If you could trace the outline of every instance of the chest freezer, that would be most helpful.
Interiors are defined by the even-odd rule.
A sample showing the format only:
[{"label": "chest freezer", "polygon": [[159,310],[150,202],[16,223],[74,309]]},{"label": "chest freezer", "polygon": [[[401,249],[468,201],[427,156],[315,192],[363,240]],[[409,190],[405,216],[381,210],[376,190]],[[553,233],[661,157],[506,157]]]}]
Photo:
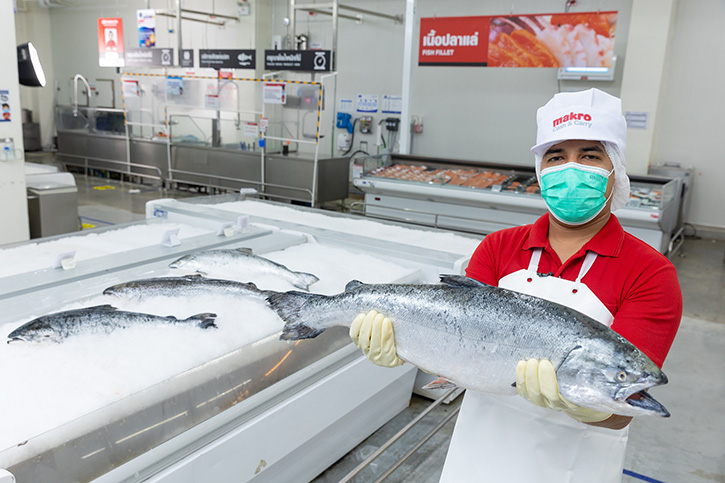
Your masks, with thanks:
[{"label": "chest freezer", "polygon": [[[417,370],[409,365],[391,370],[371,365],[350,341],[345,328],[330,329],[315,339],[298,342],[279,341],[280,321],[267,320],[269,308],[235,300],[222,303],[188,299],[166,304],[155,298],[138,311],[184,316],[177,310],[217,312],[217,331],[183,334],[126,331],[114,338],[98,336],[43,347],[0,343],[0,382],[5,389],[0,400],[0,469],[13,474],[17,481],[96,482],[309,481],[407,406]],[[371,223],[353,216],[337,215],[332,223],[314,223],[315,210],[285,208],[271,204],[281,215],[252,216],[244,227],[232,231],[220,229],[240,223],[240,212],[198,200],[196,204],[162,200],[149,203],[148,219],[120,226],[16,244],[0,251],[9,268],[13,259],[36,256],[42,265],[9,270],[0,279],[0,301],[5,309],[0,317],[0,333],[4,336],[33,317],[66,309],[109,303],[102,289],[123,281],[169,275],[168,262],[199,250],[243,247],[296,269],[310,271],[335,266],[319,281],[327,292],[341,291],[348,279],[361,278],[378,263],[390,270],[392,281],[431,281],[441,272],[461,272],[467,258],[459,254],[364,237],[333,228],[348,223]],[[75,265],[54,266],[55,250],[75,249]],[[414,240],[441,235],[434,245],[451,245],[445,235],[418,228]],[[378,223],[388,230],[402,230],[408,238],[411,229]],[[178,233],[176,245],[165,235],[175,227]],[[464,241],[473,247],[478,240],[473,237]]]},{"label": "chest freezer", "polygon": [[[361,174],[352,181],[364,194],[364,205],[358,208],[368,216],[475,233],[488,233],[498,230],[532,223],[547,211],[537,181],[534,168],[483,162],[453,160],[403,155],[383,155],[362,158],[357,172]],[[677,196],[680,179],[660,176],[630,176],[631,186],[630,200],[626,206],[615,213],[625,230],[642,239],[662,253],[667,253],[671,237],[675,233],[680,200]]]}]

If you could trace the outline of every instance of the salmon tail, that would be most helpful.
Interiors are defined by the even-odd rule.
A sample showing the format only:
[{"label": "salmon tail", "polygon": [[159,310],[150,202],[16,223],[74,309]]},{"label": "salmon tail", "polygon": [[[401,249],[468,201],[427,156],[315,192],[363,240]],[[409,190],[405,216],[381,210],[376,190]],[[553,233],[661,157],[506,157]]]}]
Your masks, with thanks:
[{"label": "salmon tail", "polygon": [[304,322],[301,311],[306,302],[312,298],[321,297],[318,295],[294,291],[283,293],[277,293],[271,296],[267,300],[269,305],[285,323],[284,327],[280,336],[280,340],[296,340],[314,338],[325,330],[325,328],[314,328]]},{"label": "salmon tail", "polygon": [[215,320],[218,314],[210,313],[201,313],[199,314],[193,315],[186,319],[186,321],[191,322],[195,322],[197,326],[204,329],[211,328],[215,328],[219,327],[215,324]]},{"label": "salmon tail", "polygon": [[319,278],[313,274],[304,272],[293,272],[300,278],[300,283],[293,284],[300,289],[309,290],[309,286],[319,281]]}]

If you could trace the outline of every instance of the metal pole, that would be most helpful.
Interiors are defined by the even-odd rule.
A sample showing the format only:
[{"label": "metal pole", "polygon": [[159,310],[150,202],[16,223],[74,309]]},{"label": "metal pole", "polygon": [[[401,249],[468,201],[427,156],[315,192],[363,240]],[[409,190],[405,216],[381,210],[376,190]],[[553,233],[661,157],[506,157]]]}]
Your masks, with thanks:
[{"label": "metal pole", "polygon": [[[224,21],[218,21],[199,19],[191,17],[185,16],[181,16],[182,20],[190,21],[208,24],[219,26],[223,26],[225,25]],[[174,13],[170,13],[162,11],[156,11],[155,15],[169,17],[174,18],[178,16]]]},{"label": "metal pole", "polygon": [[296,0],[290,0],[289,16],[290,22],[290,45],[287,47],[293,50],[296,50]]},{"label": "metal pole", "polygon": [[[313,7],[306,8],[302,7],[299,7],[298,10],[303,10],[314,13],[319,14],[332,16],[334,14],[329,11],[317,9]],[[363,16],[361,15],[354,16],[350,15],[338,14],[338,18],[343,18],[351,20],[358,22],[363,22]]]},{"label": "metal pole", "polygon": [[211,17],[209,18],[214,17],[228,19],[238,21],[239,19],[238,17],[232,16],[206,12],[202,11],[187,9],[183,9],[182,11],[186,13],[191,13],[201,15],[205,15]]},{"label": "metal pole", "polygon": [[[121,91],[122,101],[124,120],[125,133],[126,151],[126,160],[129,166],[129,170],[130,172],[131,160],[131,146],[130,135],[125,102],[125,96],[122,89]],[[114,109],[115,107],[115,91],[113,92],[114,98]],[[123,76],[120,81],[123,82]],[[113,86],[113,81],[111,85]]]},{"label": "metal pole", "polygon": [[[334,106],[337,101],[336,93],[337,85],[337,72],[332,72],[329,74],[320,76],[320,82],[323,88],[326,79],[330,77],[334,77],[333,93],[331,98],[332,100],[326,102],[332,102]],[[335,121],[335,117],[331,115],[331,139],[334,140],[335,128],[336,126]],[[334,142],[331,142],[330,147],[330,157],[334,157]],[[330,97],[329,90],[328,86],[328,91],[326,95],[323,90],[323,95]]]},{"label": "metal pole", "polygon": [[397,23],[403,23],[403,16],[399,15],[392,15],[384,14],[373,11],[351,6],[344,5],[340,5],[339,8],[369,15],[375,16],[392,20]]},{"label": "metal pole", "polygon": [[177,27],[177,42],[178,46],[177,59],[177,66],[181,66],[182,52],[182,0],[176,0],[176,5]]},{"label": "metal pole", "polygon": [[[406,0],[405,26],[404,49],[402,80],[402,107],[400,128],[400,148],[399,152],[402,154],[410,154],[410,138],[411,134],[410,127],[411,119],[410,106],[411,80],[413,45],[413,37],[415,16],[416,0]],[[392,145],[390,148],[392,154]]]},{"label": "metal pole", "polygon": [[342,483],[349,482],[369,464],[377,458],[389,447],[393,444],[411,428],[419,422],[430,412],[439,405],[451,394],[459,388],[453,388],[446,392],[396,434],[365,460],[343,478],[339,481]]},{"label": "metal pole", "polygon": [[167,172],[165,177],[162,176],[162,185],[165,188],[170,188],[171,184],[173,183],[172,174],[173,165],[172,160],[172,146],[171,148],[172,136],[170,118],[168,111],[168,106],[165,106],[164,111],[164,116],[167,127],[166,133],[167,135],[166,140],[167,162]]},{"label": "metal pole", "polygon": [[336,70],[336,62],[338,38],[337,31],[338,33],[338,24],[339,4],[339,0],[335,0],[333,3],[332,12],[332,51],[331,68],[333,71]]}]

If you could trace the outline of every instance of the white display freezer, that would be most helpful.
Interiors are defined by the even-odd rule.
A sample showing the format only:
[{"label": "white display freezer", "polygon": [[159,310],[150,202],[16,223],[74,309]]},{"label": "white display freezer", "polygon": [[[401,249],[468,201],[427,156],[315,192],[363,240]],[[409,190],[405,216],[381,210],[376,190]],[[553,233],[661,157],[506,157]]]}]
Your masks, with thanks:
[{"label": "white display freezer", "polygon": [[[486,234],[501,229],[532,223],[547,211],[538,186],[534,168],[504,165],[494,163],[452,160],[393,154],[359,158],[354,185],[365,193],[364,204],[352,208],[368,216],[466,232]],[[662,253],[671,256],[673,249],[671,239],[678,230],[679,195],[681,179],[658,176],[633,176],[631,180],[631,196],[628,205],[615,212],[625,230],[645,241]]]},{"label": "white display freezer", "polygon": [[[7,268],[0,279],[0,331],[4,336],[32,318],[58,311],[110,303],[124,310],[184,317],[197,312],[216,312],[218,329],[143,327],[103,334],[83,335],[58,343],[0,343],[0,469],[12,473],[18,482],[135,481],[178,482],[227,481],[309,481],[407,406],[418,370],[409,364],[390,370],[371,365],[351,342],[345,328],[333,328],[314,339],[296,342],[278,341],[282,323],[262,301],[216,297],[133,300],[119,300],[102,294],[106,287],[129,280],[174,275],[168,264],[183,255],[206,249],[246,247],[293,270],[317,272],[321,278],[310,290],[330,294],[342,291],[346,282],[354,278],[367,282],[435,282],[439,273],[461,273],[480,238],[426,229],[414,229],[270,202],[246,201],[240,195],[177,200],[158,200],[147,204],[147,220],[0,248],[0,262]],[[263,289],[288,290],[286,282],[261,278],[253,281]]]}]

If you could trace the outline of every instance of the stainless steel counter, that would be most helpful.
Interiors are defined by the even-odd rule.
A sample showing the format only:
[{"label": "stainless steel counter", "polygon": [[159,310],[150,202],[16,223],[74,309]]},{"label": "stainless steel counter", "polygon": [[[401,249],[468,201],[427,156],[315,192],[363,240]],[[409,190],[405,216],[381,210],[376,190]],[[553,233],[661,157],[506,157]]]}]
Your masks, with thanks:
[{"label": "stainless steel counter", "polygon": [[[311,479],[406,406],[417,370],[409,365],[390,370],[371,365],[350,342],[345,329],[332,329],[314,340],[283,343],[275,333],[201,364],[105,406],[0,451],[0,468],[10,471],[20,481],[157,481],[161,482],[200,481],[196,475],[204,474],[203,481],[303,481]],[[54,310],[74,300],[80,300],[120,281],[152,276],[181,255],[201,249],[247,246],[259,254],[309,242],[378,256],[408,266],[418,276],[461,271],[467,257],[433,250],[416,250],[391,242],[372,240],[297,223],[254,217],[245,229],[223,234],[218,228],[240,221],[239,215],[221,210],[200,201],[194,204],[163,200],[149,203],[148,219],[128,227],[164,222],[193,224],[209,230],[209,234],[191,237],[175,248],[156,244],[143,248],[77,262],[76,268],[35,270],[2,279],[0,296],[4,309],[2,323]],[[12,418],[34,418],[34,414],[13,414]]]}]

